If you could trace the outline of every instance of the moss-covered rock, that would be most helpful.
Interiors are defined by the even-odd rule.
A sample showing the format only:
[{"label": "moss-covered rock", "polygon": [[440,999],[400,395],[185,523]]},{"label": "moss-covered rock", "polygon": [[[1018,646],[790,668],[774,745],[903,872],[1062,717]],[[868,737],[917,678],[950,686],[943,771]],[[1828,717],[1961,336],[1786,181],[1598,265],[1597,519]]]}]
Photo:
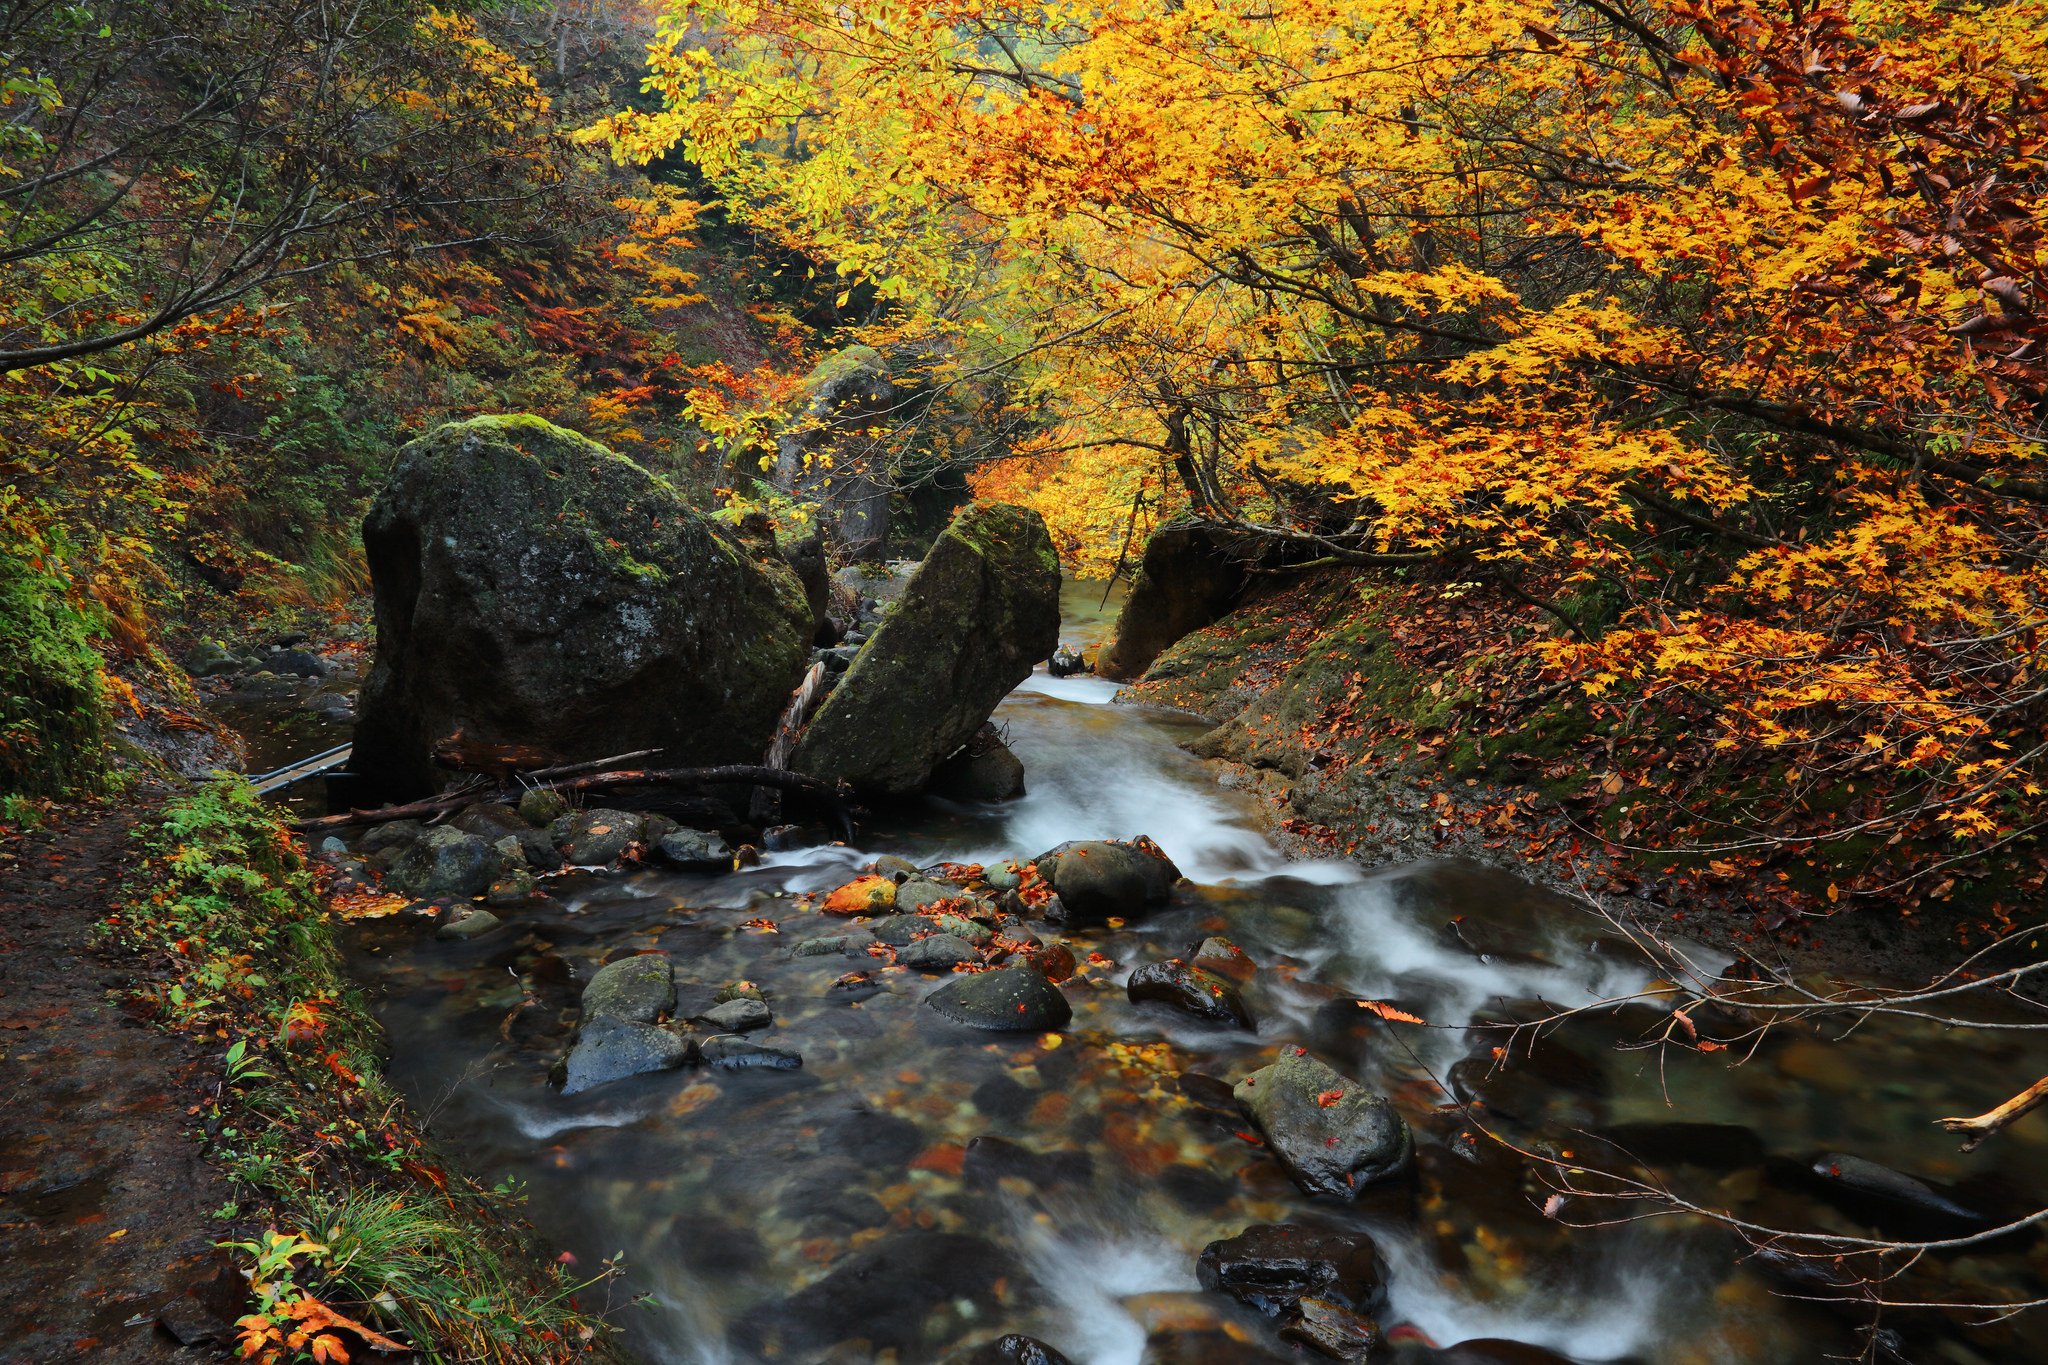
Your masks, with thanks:
[{"label": "moss-covered rock", "polygon": [[813,622],[799,582],[768,540],[723,536],[652,474],[591,440],[533,417],[487,417],[445,426],[407,446],[364,523],[364,540],[375,587],[378,638],[374,665],[363,689],[352,768],[379,795],[413,795],[438,785],[429,756],[436,743],[459,730],[467,743],[532,745],[571,761],[654,747],[670,765],[757,761],[804,664]]},{"label": "moss-covered rock", "polygon": [[1117,681],[1134,681],[1148,669],[1161,652],[1191,632],[1211,625],[1234,608],[1247,583],[1247,561],[1257,556],[1257,548],[1240,543],[1241,536],[1198,522],[1173,522],[1157,529],[1146,543],[1137,577],[1116,622],[1114,638],[1097,654],[1096,673]]},{"label": "moss-covered rock", "polygon": [[1059,568],[1048,533],[1038,513],[1000,504],[965,508],[949,525],[799,741],[790,766],[829,781],[845,780],[870,792],[899,796],[922,790],[939,764],[973,738],[997,705],[1058,643]]}]

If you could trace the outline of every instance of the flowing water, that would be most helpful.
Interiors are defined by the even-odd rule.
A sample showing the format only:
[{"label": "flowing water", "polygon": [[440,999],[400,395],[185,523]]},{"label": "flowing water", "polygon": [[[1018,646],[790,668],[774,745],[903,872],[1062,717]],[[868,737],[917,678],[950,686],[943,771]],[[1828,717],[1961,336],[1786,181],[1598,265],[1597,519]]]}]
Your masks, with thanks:
[{"label": "flowing water", "polygon": [[[1428,1359],[1427,1344],[1507,1337],[1584,1361],[1809,1363],[1856,1347],[1842,1315],[1777,1294],[1733,1238],[1692,1220],[1655,1218],[1575,1231],[1542,1214],[1546,1190],[1527,1161],[1475,1134],[1457,1098],[1483,1097],[1490,1127],[1558,1155],[1614,1134],[1666,1154],[1659,1168],[1702,1201],[1811,1225],[1863,1227],[1803,1175],[1820,1151],[1849,1151],[1942,1183],[1974,1207],[2041,1194],[2045,1124],[2023,1125],[1967,1158],[1929,1120],[1988,1107],[2039,1072],[2022,1051],[1875,1021],[1848,1043],[1789,1033],[1748,1062],[1618,1048],[1660,1021],[1645,1005],[1573,1022],[1522,1064],[1496,1069],[1489,1023],[1642,987],[1650,972],[1591,914],[1508,873],[1452,863],[1380,869],[1285,861],[1261,832],[1261,812],[1176,746],[1201,730],[1186,717],[1111,704],[1111,685],[1038,674],[997,713],[1028,770],[1030,794],[1003,807],[931,806],[863,830],[860,845],[781,854],[731,876],[568,873],[497,934],[468,944],[437,943],[414,921],[367,922],[354,946],[394,1042],[394,1077],[469,1171],[523,1182],[542,1237],[589,1269],[623,1251],[620,1320],[651,1362],[931,1360],[1010,1330],[1032,1332],[1083,1365],[1252,1360],[1286,1348],[1195,1291],[1199,1249],[1252,1223],[1304,1221],[1371,1232],[1391,1270],[1390,1359]],[[791,944],[835,927],[793,897],[837,885],[883,851],[925,862],[1025,858],[1065,839],[1143,835],[1157,839],[1190,879],[1168,909],[1126,926],[1070,934],[1087,969],[1065,987],[1076,1017],[1061,1035],[961,1037],[918,1006],[943,981],[864,959],[789,956]],[[718,1074],[692,1069],[632,1079],[567,1098],[548,1081],[573,1028],[579,985],[608,955],[661,949],[677,964],[683,1018],[741,979],[764,989],[777,1022],[756,1040],[802,1053],[801,1071]],[[1418,1178],[1343,1206],[1305,1199],[1209,1096],[1294,1044],[1393,1097],[1417,1132]],[[1222,1032],[1125,999],[1128,972],[1216,932],[1234,939],[1262,968],[1248,994],[1257,1034]],[[1909,1330],[1905,1358],[1961,1362],[2048,1359],[2038,1326],[1970,1331],[1938,1318]],[[1937,1280],[2013,1289],[2043,1280],[2043,1251],[2031,1244],[1943,1266]],[[1069,640],[1099,631],[1095,596],[1069,588]],[[1382,1022],[1356,1000],[1390,1001],[1430,1027]],[[871,969],[878,993],[827,988],[855,969]],[[1591,1221],[1640,1210],[1571,1210]]]}]

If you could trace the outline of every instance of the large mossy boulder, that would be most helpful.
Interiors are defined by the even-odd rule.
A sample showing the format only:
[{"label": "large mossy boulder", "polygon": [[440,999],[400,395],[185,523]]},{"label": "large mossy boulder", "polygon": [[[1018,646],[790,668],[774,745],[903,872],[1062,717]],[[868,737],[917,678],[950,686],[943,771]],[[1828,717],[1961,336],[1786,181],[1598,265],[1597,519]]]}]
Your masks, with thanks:
[{"label": "large mossy boulder", "polygon": [[1128,683],[1139,678],[1162,652],[1188,634],[1211,625],[1235,607],[1247,584],[1247,562],[1258,557],[1258,548],[1245,544],[1240,535],[1198,522],[1174,522],[1160,528],[1147,540],[1138,574],[1118,618],[1113,639],[1097,654],[1096,672],[1103,677]]},{"label": "large mossy boulder", "polygon": [[940,763],[973,739],[996,706],[1058,644],[1060,571],[1047,529],[1037,513],[1005,504],[971,506],[955,516],[802,736],[792,756],[793,769],[829,781],[845,780],[875,795],[906,795],[923,789]]},{"label": "large mossy boulder", "polygon": [[363,687],[352,768],[374,794],[399,798],[433,790],[443,778],[429,760],[435,745],[458,731],[469,745],[514,744],[577,761],[651,747],[671,766],[759,761],[789,693],[802,675],[813,625],[802,587],[768,540],[730,538],[684,504],[664,481],[593,441],[530,416],[451,423],[406,446],[364,522],[363,536],[374,584],[377,639],[374,665]]}]

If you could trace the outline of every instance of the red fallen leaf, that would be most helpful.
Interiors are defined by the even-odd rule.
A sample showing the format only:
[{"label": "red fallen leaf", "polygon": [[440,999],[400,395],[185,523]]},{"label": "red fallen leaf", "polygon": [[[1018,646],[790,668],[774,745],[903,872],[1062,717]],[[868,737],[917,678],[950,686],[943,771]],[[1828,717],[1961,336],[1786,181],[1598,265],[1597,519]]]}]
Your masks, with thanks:
[{"label": "red fallen leaf", "polygon": [[779,933],[779,928],[775,922],[763,917],[744,920],[741,927],[773,933]]},{"label": "red fallen leaf", "polygon": [[1249,1144],[1256,1146],[1264,1145],[1263,1140],[1255,1134],[1242,1130],[1234,1131],[1234,1136]]},{"label": "red fallen leaf", "polygon": [[1340,1089],[1330,1089],[1319,1093],[1316,1098],[1320,1107],[1327,1108],[1332,1107],[1343,1098],[1345,1092]]},{"label": "red fallen leaf", "polygon": [[961,1175],[964,1167],[965,1147],[959,1144],[937,1144],[919,1153],[910,1163],[909,1169],[930,1172],[956,1178]]}]

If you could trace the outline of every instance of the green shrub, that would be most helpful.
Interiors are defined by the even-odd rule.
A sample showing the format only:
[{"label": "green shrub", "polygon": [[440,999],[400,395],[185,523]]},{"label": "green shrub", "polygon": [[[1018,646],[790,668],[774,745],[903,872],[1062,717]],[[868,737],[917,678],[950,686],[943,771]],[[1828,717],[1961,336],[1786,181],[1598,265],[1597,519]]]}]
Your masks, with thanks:
[{"label": "green shrub", "polygon": [[0,526],[0,796],[51,797],[93,789],[105,780],[109,719],[102,658],[93,645],[102,630],[95,616],[70,601],[65,578],[45,567],[48,562],[36,547],[24,545]]}]

